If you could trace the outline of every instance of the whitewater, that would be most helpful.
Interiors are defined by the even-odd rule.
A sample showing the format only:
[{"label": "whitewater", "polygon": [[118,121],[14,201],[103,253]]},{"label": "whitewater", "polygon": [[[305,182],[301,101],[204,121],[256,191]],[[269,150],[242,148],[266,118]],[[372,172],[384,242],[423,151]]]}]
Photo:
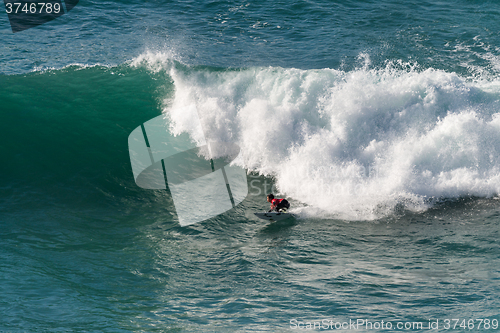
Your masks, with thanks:
[{"label": "whitewater", "polygon": [[[154,72],[164,72],[165,80],[173,82],[175,93],[163,100],[163,111],[174,135],[186,132],[199,145],[203,140],[236,143],[242,149],[239,158],[233,163],[246,169],[273,178],[278,192],[292,198],[296,211],[306,216],[318,216],[356,220],[382,218],[398,210],[423,211],[443,200],[467,197],[495,197],[500,191],[500,123],[499,101],[500,83],[497,79],[478,80],[431,68],[422,69],[415,63],[387,62],[384,68],[372,68],[368,54],[359,55],[363,65],[351,71],[328,69],[305,70],[277,67],[232,69],[220,71],[188,66],[171,59],[168,54],[147,52],[132,61],[131,66],[144,66]],[[202,126],[194,126],[193,117],[200,119]]]}]

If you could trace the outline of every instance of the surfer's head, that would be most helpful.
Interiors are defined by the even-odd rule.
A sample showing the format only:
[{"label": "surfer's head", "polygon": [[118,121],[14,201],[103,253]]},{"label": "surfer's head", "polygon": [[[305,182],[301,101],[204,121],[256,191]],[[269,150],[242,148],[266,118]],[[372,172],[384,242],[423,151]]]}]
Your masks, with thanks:
[{"label": "surfer's head", "polygon": [[274,199],[274,195],[272,194],[268,194],[267,197],[267,201],[270,202]]}]

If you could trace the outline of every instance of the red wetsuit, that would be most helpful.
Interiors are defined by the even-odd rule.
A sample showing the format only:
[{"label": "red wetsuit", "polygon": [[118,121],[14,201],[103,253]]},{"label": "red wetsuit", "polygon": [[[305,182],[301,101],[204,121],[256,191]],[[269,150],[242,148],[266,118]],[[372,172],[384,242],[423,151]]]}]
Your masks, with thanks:
[{"label": "red wetsuit", "polygon": [[272,199],[271,202],[272,206],[270,211],[274,210],[279,211],[284,208],[288,209],[290,206],[290,205],[286,199]]},{"label": "red wetsuit", "polygon": [[273,208],[277,206],[283,199],[272,199],[271,203],[273,207]]}]

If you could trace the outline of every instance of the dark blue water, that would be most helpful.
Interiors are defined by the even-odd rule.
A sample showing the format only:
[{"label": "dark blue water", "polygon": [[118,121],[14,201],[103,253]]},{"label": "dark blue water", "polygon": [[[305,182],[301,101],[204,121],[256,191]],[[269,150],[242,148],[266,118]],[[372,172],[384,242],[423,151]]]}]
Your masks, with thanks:
[{"label": "dark blue water", "polygon": [[[67,14],[41,26],[12,34],[7,15],[0,13],[0,227],[0,332],[217,332],[350,331],[349,321],[358,323],[357,329],[371,331],[498,331],[500,282],[500,81],[500,5],[493,1],[415,2],[390,1],[168,2],[82,2]],[[190,109],[195,109],[207,141],[231,141],[241,147],[236,165],[247,170],[248,197],[233,209],[202,222],[182,227],[171,190],[148,190],[136,185],[127,138],[140,125],[163,114],[171,133],[184,133],[200,144],[200,133]],[[266,194],[271,191],[290,200],[295,218],[272,223],[258,219],[252,213],[267,209]],[[199,188],[199,197],[211,193],[212,188]]]}]

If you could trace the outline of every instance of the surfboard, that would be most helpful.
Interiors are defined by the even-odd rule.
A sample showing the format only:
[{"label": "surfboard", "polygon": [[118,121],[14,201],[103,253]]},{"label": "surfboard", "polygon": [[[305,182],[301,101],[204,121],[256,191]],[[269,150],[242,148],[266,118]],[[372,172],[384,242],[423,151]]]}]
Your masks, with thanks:
[{"label": "surfboard", "polygon": [[289,213],[271,212],[264,212],[262,213],[254,213],[256,216],[260,218],[265,220],[276,221],[282,220],[293,216],[293,215]]}]

